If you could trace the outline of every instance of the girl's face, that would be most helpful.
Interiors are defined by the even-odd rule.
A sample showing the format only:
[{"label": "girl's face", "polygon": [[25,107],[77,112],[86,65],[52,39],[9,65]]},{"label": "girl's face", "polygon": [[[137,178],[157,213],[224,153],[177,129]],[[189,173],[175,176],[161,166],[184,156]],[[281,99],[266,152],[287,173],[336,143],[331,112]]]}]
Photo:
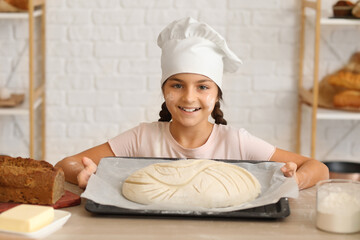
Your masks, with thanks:
[{"label": "girl's face", "polygon": [[211,79],[203,75],[187,73],[182,73],[171,76],[164,84],[163,89],[166,105],[172,116],[173,123],[189,127],[204,123],[208,123],[208,118],[214,108],[215,103],[218,101],[218,87]]}]

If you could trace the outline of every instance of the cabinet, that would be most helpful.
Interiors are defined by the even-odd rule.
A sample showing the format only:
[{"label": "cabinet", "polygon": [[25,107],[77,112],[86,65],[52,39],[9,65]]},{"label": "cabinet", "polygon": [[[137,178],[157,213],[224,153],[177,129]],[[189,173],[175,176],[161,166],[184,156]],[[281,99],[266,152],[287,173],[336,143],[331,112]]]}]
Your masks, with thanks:
[{"label": "cabinet", "polygon": [[[25,99],[25,102],[19,106],[14,108],[0,108],[0,116],[28,116],[29,122],[29,155],[31,158],[35,158],[35,139],[40,140],[39,148],[41,149],[41,155],[36,157],[36,158],[40,157],[45,160],[45,81],[45,33],[46,9],[45,0],[28,0],[28,8],[27,12],[16,12],[6,13],[4,12],[0,13],[0,19],[26,19],[28,22],[29,34],[28,39],[29,55],[28,88]],[[40,17],[40,30],[36,32],[41,36],[35,37],[35,20]],[[40,42],[39,47],[39,52],[35,51],[35,38]],[[38,67],[40,74],[35,74],[35,64],[38,63]],[[39,136],[35,136],[35,127],[41,128],[39,130]],[[35,115],[37,110],[39,111],[40,118],[36,120]],[[35,56],[38,57],[39,61],[35,61]]]},{"label": "cabinet", "polygon": [[[298,92],[299,91],[298,105],[297,128],[297,140],[296,151],[300,154],[301,144],[302,113],[304,102],[304,95],[310,95],[311,101],[311,137],[310,154],[314,159],[316,148],[316,141],[317,121],[318,119],[327,120],[360,120],[360,113],[325,109],[318,107],[319,85],[319,58],[320,46],[321,26],[330,25],[340,27],[346,25],[360,25],[360,20],[356,19],[347,19],[323,18],[321,15],[321,0],[310,1],[308,0],[302,0],[301,12],[300,47]],[[306,31],[305,26],[307,18],[306,11],[308,9],[312,9],[315,13],[315,21],[314,25],[315,31],[313,69],[313,88],[312,92],[304,89],[303,82],[304,64],[305,40],[305,35]]]}]

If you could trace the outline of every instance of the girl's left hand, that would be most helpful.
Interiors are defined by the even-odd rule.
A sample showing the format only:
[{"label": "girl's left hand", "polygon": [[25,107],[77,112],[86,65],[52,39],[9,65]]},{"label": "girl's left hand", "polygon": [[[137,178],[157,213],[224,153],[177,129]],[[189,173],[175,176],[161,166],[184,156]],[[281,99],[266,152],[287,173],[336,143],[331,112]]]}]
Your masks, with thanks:
[{"label": "girl's left hand", "polygon": [[281,170],[283,173],[285,177],[294,177],[297,183],[298,185],[299,183],[299,182],[296,172],[297,168],[297,164],[293,162],[287,162],[281,169]]},{"label": "girl's left hand", "polygon": [[91,175],[95,173],[97,169],[97,165],[93,162],[93,160],[87,157],[83,157],[82,160],[83,166],[84,164],[84,168],[77,176],[78,186],[81,188],[85,189],[87,185],[89,179]]}]

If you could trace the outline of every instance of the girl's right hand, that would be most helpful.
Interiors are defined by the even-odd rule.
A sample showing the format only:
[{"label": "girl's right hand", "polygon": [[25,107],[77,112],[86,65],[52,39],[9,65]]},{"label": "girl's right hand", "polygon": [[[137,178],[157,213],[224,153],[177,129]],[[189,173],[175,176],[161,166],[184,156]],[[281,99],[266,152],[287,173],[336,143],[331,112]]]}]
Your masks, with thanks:
[{"label": "girl's right hand", "polygon": [[87,185],[89,179],[91,175],[95,173],[97,169],[97,165],[89,158],[87,157],[83,157],[82,160],[83,166],[84,164],[84,168],[77,176],[78,186],[81,188],[85,189]]}]

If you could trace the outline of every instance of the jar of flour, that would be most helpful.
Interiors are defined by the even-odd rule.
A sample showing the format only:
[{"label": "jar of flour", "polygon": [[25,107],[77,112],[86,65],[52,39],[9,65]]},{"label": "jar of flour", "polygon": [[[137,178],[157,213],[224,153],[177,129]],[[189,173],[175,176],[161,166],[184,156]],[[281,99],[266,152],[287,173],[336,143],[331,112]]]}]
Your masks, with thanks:
[{"label": "jar of flour", "polygon": [[330,232],[339,233],[354,233],[360,231],[360,182],[351,180],[333,179],[325,180],[318,182],[316,186],[317,188],[316,223],[317,228]]}]

